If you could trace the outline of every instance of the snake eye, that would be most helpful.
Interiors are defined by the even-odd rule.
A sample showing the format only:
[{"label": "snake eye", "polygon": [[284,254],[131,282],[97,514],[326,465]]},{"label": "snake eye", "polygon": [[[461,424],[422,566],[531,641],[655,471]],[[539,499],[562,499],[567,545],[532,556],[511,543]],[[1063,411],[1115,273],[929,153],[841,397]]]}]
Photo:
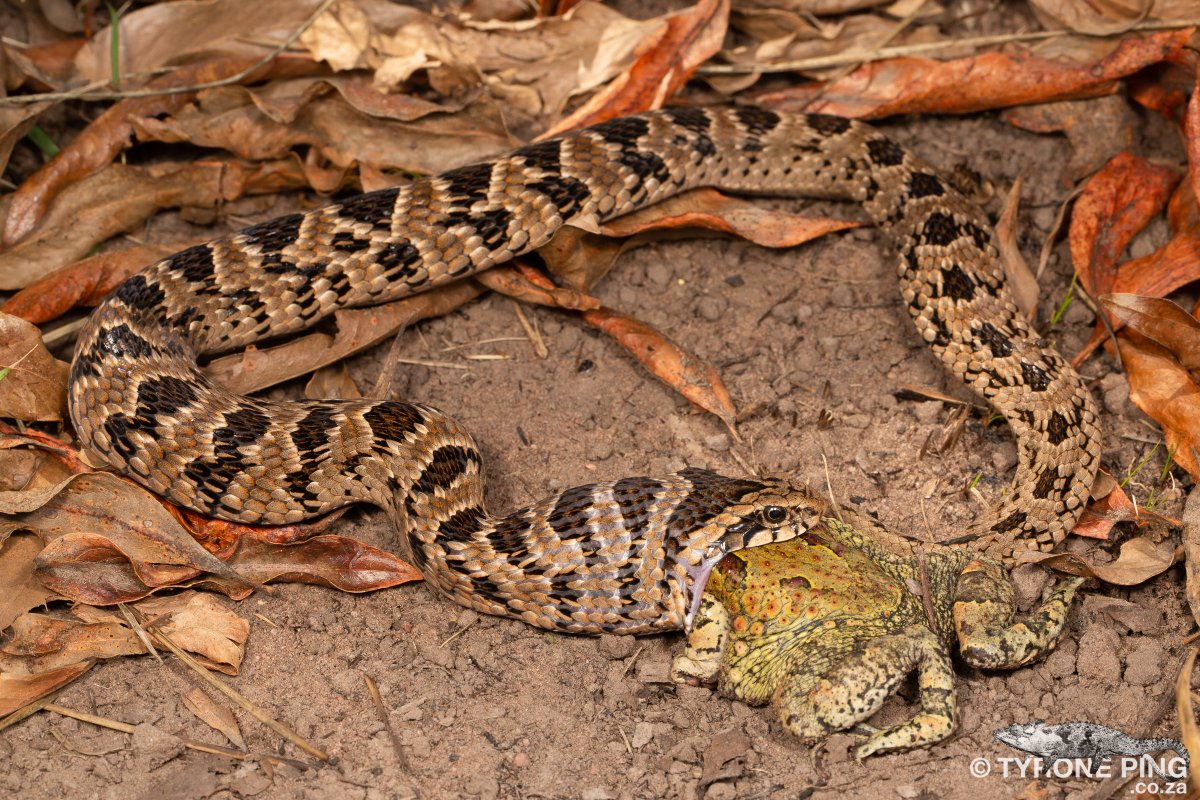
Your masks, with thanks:
[{"label": "snake eye", "polygon": [[764,520],[768,523],[775,525],[783,523],[787,518],[787,513],[785,509],[779,506],[768,506],[761,512]]}]

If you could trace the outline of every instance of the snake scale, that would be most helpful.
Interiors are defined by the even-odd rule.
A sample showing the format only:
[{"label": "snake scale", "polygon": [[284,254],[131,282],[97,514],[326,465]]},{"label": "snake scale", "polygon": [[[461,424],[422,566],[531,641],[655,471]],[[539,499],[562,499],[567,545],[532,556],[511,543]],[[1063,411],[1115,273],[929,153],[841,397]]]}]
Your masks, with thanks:
[{"label": "snake scale", "polygon": [[379,304],[462,278],[542,246],[566,223],[595,224],[701,185],[750,194],[838,198],[860,202],[897,251],[901,293],[922,337],[945,366],[1006,417],[1019,443],[1016,478],[1001,507],[959,538],[1005,559],[1025,549],[1051,549],[1080,514],[1099,463],[1099,434],[1093,401],[1078,375],[1023,319],[1007,291],[988,219],[946,181],[871,126],[831,116],[780,113],[752,107],[677,107],[610,120],[491,160],[262,223],[165,258],[125,281],[96,309],[80,335],[69,381],[70,416],[83,443],[120,471],[175,503],[215,516],[249,523],[290,524],[359,501],[385,507],[403,532],[409,557],[433,586],[466,606],[562,631],[640,633],[688,625],[709,572],[725,552],[795,537],[817,524],[825,506],[809,488],[788,479],[732,479],[694,468],[663,478],[635,477],[573,488],[500,518],[485,512],[481,457],[471,437],[449,417],[426,405],[386,401],[270,401],[236,395],[204,378],[196,359],[309,327],[339,308]]}]

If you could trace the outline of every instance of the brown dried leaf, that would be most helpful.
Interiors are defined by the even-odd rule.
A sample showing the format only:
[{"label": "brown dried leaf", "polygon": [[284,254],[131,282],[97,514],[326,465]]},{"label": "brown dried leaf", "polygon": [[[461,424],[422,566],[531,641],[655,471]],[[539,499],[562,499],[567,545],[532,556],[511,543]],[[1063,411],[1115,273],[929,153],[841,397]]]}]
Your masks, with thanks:
[{"label": "brown dried leaf", "polygon": [[618,74],[611,83],[543,135],[548,136],[627,114],[658,108],[687,82],[697,68],[720,50],[728,25],[730,0],[700,0],[693,7],[666,15],[664,30],[639,42],[635,50],[636,59],[630,68]]},{"label": "brown dried leaf", "polygon": [[353,593],[372,591],[422,579],[421,573],[395,555],[347,537],[327,535],[290,545],[277,545],[249,535],[242,538],[228,563],[242,573],[260,582],[287,581],[322,585]]},{"label": "brown dried leaf", "polygon": [[828,234],[861,226],[860,222],[827,218],[810,217],[769,209],[749,201],[727,196],[713,189],[701,188],[678,195],[655,205],[618,218],[601,226],[600,232],[606,236],[625,237],[657,231],[684,229],[701,229],[734,235],[764,247],[783,248],[799,245]]},{"label": "brown dried leaf", "polygon": [[1017,229],[1021,188],[1024,176],[1020,176],[1014,183],[1006,199],[1003,210],[995,228],[1003,268],[1017,305],[1027,320],[1035,320],[1040,287],[1035,276],[1028,266],[1020,250],[1017,240],[1019,234]]},{"label": "brown dried leaf", "polygon": [[717,371],[709,364],[672,341],[651,326],[608,307],[582,313],[584,321],[607,334],[628,351],[654,375],[665,382],[690,401],[720,418],[736,436],[736,411],[731,398]]},{"label": "brown dried leaf", "polygon": [[[198,56],[216,56],[218,60],[239,60],[246,63],[232,74],[260,60],[265,54],[264,42],[281,42],[298,29],[320,4],[320,0],[211,0],[207,2],[189,2],[154,4],[135,9],[121,16],[119,34],[121,74],[124,88],[154,70],[183,61],[197,61]],[[111,78],[111,32],[105,28],[97,32],[79,52],[75,62],[80,82],[107,81]],[[186,85],[219,79],[221,74],[205,78],[194,77],[177,85]]]},{"label": "brown dried leaf", "polygon": [[1089,504],[1071,530],[1071,534],[1091,538],[1106,540],[1116,522],[1135,520],[1139,515],[1136,507],[1115,479],[1106,471],[1101,469],[1098,473],[1092,488]]},{"label": "brown dried leaf", "polygon": [[660,38],[667,24],[661,19],[633,20],[596,2],[583,2],[561,16],[511,22],[493,21],[478,22],[462,16],[434,16],[412,8],[397,9],[388,19],[381,18],[375,6],[368,15],[364,5],[343,1],[316,21],[300,40],[319,58],[324,58],[337,69],[366,67],[374,71],[374,84],[384,91],[393,91],[419,70],[424,70],[433,89],[442,95],[460,95],[469,91],[483,89],[507,109],[525,119],[546,122],[556,119],[571,98],[593,91],[626,71],[644,41]]},{"label": "brown dried leaf", "polygon": [[[1196,763],[1196,759],[1200,757],[1200,728],[1197,724],[1192,701],[1192,677],[1196,656],[1200,647],[1193,645],[1186,657],[1176,678],[1175,692],[1177,717],[1181,731],[1181,740],[1186,748],[1191,763]],[[1189,770],[1187,777],[1188,798],[1200,797],[1200,779],[1195,770]]]},{"label": "brown dried leaf", "polygon": [[1147,20],[1166,21],[1195,19],[1196,9],[1193,0],[1031,0],[1031,4],[1040,21],[1049,29],[1067,29],[1094,36],[1112,36],[1128,32],[1132,26]]},{"label": "brown dried leaf", "polygon": [[[23,182],[13,194],[12,205],[4,224],[3,244],[9,248],[36,228],[55,199],[67,186],[103,169],[119,153],[131,145],[133,138],[132,120],[139,117],[151,117],[176,111],[192,101],[194,96],[191,92],[122,100],[110,107],[83,130],[50,161]],[[157,88],[179,87],[229,77],[252,65],[259,57],[252,59],[216,59],[186,66],[153,81],[151,85]]]},{"label": "brown dried leaf", "polygon": [[50,672],[33,675],[12,675],[0,672],[0,717],[6,716],[43,697],[52,693],[65,686],[85,673],[95,662],[87,661],[70,665]]},{"label": "brown dried leaf", "polygon": [[475,276],[475,280],[494,291],[522,302],[569,310],[581,311],[601,308],[600,302],[595,298],[573,289],[555,286],[548,281],[536,281],[527,273],[522,270],[523,265],[519,263],[517,267],[504,266],[490,269]]},{"label": "brown dried leaf", "polygon": [[452,106],[443,109],[430,103],[395,102],[386,97],[358,78],[277,80],[258,91],[235,85],[207,91],[199,102],[165,118],[146,117],[135,120],[136,135],[143,141],[187,142],[204,147],[224,149],[243,159],[254,160],[285,157],[295,149],[314,148],[321,159],[344,170],[361,163],[380,169],[394,169],[417,173],[434,173],[511,147],[515,143],[506,129],[499,105],[486,100],[475,101],[459,110]]},{"label": "brown dried leaf", "polygon": [[112,164],[97,173],[70,185],[59,195],[38,227],[18,243],[0,254],[0,291],[23,288],[63,264],[79,260],[98,244],[116,234],[135,227],[161,208],[185,206],[214,207],[246,194],[273,193],[286,188],[297,188],[308,185],[302,172],[293,160],[287,159],[261,164],[246,164],[235,161],[202,161],[181,164],[161,163],[145,166]]},{"label": "brown dried leaf", "polygon": [[232,711],[227,707],[219,704],[197,686],[182,696],[183,703],[199,719],[223,735],[238,749],[243,751],[247,749],[239,727]]},{"label": "brown dried leaf", "polygon": [[1094,578],[1113,585],[1130,586],[1139,584],[1167,570],[1174,564],[1176,557],[1173,548],[1159,548],[1147,537],[1142,536],[1125,542],[1120,549],[1120,554],[1116,560],[1108,564],[1096,563],[1080,554],[1068,553],[1051,554],[1043,553],[1031,553],[1020,556],[1018,560],[1022,563],[1038,563],[1070,574]]},{"label": "brown dried leaf", "polygon": [[1060,174],[1060,183],[1065,186],[1073,186],[1082,178],[1098,170],[1120,152],[1134,147],[1134,128],[1137,117],[1124,97],[1116,96],[1020,106],[1007,110],[1003,116],[1006,122],[1022,129],[1040,133],[1063,132],[1072,147],[1072,155]]},{"label": "brown dried leaf", "polygon": [[179,647],[198,656],[205,665],[231,675],[236,675],[244,656],[245,643],[249,633],[249,623],[223,605],[216,597],[202,592],[186,591],[175,595],[148,598],[137,603],[135,607],[149,618],[152,625],[154,618],[170,616],[156,628]]},{"label": "brown dried leaf", "polygon": [[14,146],[21,140],[36,123],[42,112],[49,107],[50,103],[40,103],[27,106],[17,107],[0,107],[0,173],[6,168]]},{"label": "brown dried leaf", "polygon": [[0,307],[0,312],[16,316],[36,324],[44,323],[57,318],[77,305],[92,306],[104,298],[124,280],[149,264],[186,247],[190,244],[175,245],[145,244],[99,254],[55,270],[16,293]]},{"label": "brown dried leaf", "polygon": [[0,673],[14,675],[36,675],[94,659],[103,659],[141,653],[146,650],[136,635],[117,621],[86,623],[59,619],[41,614],[25,613],[15,621],[11,635],[0,649]]},{"label": "brown dried leaf", "polygon": [[1176,462],[1195,478],[1200,479],[1200,388],[1169,350],[1129,330],[1123,330],[1117,336],[1122,361],[1126,370],[1130,386],[1130,399],[1144,412],[1160,424],[1168,450]]},{"label": "brown dried leaf", "polygon": [[703,766],[700,784],[702,789],[718,781],[738,778],[744,773],[747,755],[751,748],[751,741],[742,731],[734,729],[721,732],[713,737],[703,756]]},{"label": "brown dried leaf", "polygon": [[1194,195],[1188,182],[1181,182],[1175,191],[1167,209],[1173,234],[1166,244],[1150,254],[1124,262],[1117,269],[1112,288],[1113,292],[1162,297],[1179,288],[1200,278],[1200,215]]},{"label": "brown dried leaf", "polygon": [[1099,297],[1103,305],[1120,321],[1170,351],[1183,368],[1190,371],[1195,376],[1200,376],[1200,322],[1177,304],[1166,299],[1140,296],[1131,294],[1110,294]]},{"label": "brown dried leaf", "polygon": [[307,373],[336,361],[394,335],[399,330],[420,320],[444,314],[477,297],[483,290],[472,282],[457,282],[379,307],[341,310],[334,315],[337,328],[337,334],[313,333],[278,346],[261,350],[251,347],[242,352],[214,360],[205,367],[204,373],[216,382],[240,393],[249,393]]},{"label": "brown dried leaf", "polygon": [[106,604],[129,598],[113,594],[114,587],[130,588],[127,579],[111,585],[88,571],[89,562],[98,561],[108,567],[105,577],[112,578],[112,567],[120,565],[113,552],[127,559],[135,576],[147,587],[171,586],[205,571],[246,587],[247,581],[200,546],[152,494],[129,481],[109,473],[93,473],[74,477],[64,489],[38,509],[15,517],[20,527],[34,531],[49,542],[37,559],[37,573],[43,584],[66,597],[93,604]]},{"label": "brown dried leaf", "polygon": [[304,393],[306,398],[317,400],[334,399],[357,399],[362,397],[361,392],[351,376],[349,370],[344,361],[320,368],[314,372],[305,386]]},{"label": "brown dried leaf", "polygon": [[33,574],[34,559],[42,549],[42,542],[34,535],[12,535],[0,539],[0,586],[4,586],[4,593],[0,600],[0,632],[4,631],[15,620],[24,613],[57,597],[55,593],[43,586]]},{"label": "brown dried leaf", "polygon": [[70,366],[54,358],[45,348],[39,330],[33,325],[17,317],[0,312],[0,416],[23,421],[55,421],[63,419],[66,413],[66,382]]},{"label": "brown dried leaf", "polygon": [[755,102],[771,107],[819,112],[866,119],[913,113],[966,113],[1025,104],[1116,94],[1123,78],[1151,65],[1176,57],[1195,31],[1190,28],[1121,39],[1109,53],[1080,60],[1014,49],[1012,53],[989,53],[942,62],[929,59],[906,57],[871,63],[830,84],[758,93]]}]

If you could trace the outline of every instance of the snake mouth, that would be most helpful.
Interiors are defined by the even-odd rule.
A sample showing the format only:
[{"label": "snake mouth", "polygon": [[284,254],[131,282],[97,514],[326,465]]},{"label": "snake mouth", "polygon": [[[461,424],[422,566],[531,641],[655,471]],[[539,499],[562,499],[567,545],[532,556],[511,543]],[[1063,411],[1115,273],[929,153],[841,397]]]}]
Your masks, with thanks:
[{"label": "snake mouth", "polygon": [[713,569],[725,554],[723,550],[714,555],[704,558],[698,564],[685,566],[685,573],[690,577],[689,596],[689,604],[684,620],[684,631],[690,631],[701,604],[704,592]]}]

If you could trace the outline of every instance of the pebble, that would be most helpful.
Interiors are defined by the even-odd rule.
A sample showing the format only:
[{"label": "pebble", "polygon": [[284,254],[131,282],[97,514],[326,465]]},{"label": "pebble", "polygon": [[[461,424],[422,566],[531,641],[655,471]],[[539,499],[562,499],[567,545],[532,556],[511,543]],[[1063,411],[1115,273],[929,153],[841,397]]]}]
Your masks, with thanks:
[{"label": "pebble", "polygon": [[1054,207],[1045,206],[1033,209],[1032,216],[1034,225],[1043,232],[1049,232],[1053,227],[1057,217],[1058,209]]},{"label": "pebble", "polygon": [[1119,414],[1127,410],[1130,396],[1130,387],[1123,374],[1117,373],[1111,373],[1100,380],[1100,388],[1104,406],[1110,413]]},{"label": "pebble", "polygon": [[719,295],[707,295],[699,298],[696,303],[695,308],[696,312],[701,318],[711,322],[719,321],[724,314],[728,306],[728,301],[723,297]]},{"label": "pebble", "polygon": [[738,795],[736,788],[731,783],[719,782],[712,785],[704,796],[706,800],[735,800]]},{"label": "pebble", "polygon": [[731,444],[729,436],[723,432],[705,437],[704,442],[706,447],[711,450],[719,452],[724,452],[728,450]]},{"label": "pebble", "polygon": [[657,262],[650,265],[646,271],[646,275],[649,282],[658,289],[663,289],[670,283],[672,275],[671,270],[665,263]]},{"label": "pebble", "polygon": [[1090,678],[1105,686],[1114,686],[1119,683],[1121,675],[1121,664],[1116,654],[1120,643],[1120,636],[1110,628],[1098,625],[1091,625],[1080,638],[1076,666],[1076,670],[1081,677]]},{"label": "pebble", "polygon": [[604,787],[593,787],[584,790],[582,794],[582,800],[617,800],[616,795],[610,790]]},{"label": "pebble", "polygon": [[1072,639],[1064,638],[1045,660],[1044,667],[1053,678],[1065,678],[1074,674],[1076,670],[1077,643]]},{"label": "pebble", "polygon": [[599,650],[608,658],[614,660],[622,660],[631,656],[635,650],[636,642],[634,638],[629,636],[609,635],[600,636]]},{"label": "pebble", "polygon": [[143,723],[135,727],[132,736],[132,747],[139,762],[139,770],[145,772],[153,770],[182,754],[184,750],[184,745],[181,739],[166,732],[149,723]]},{"label": "pebble", "polygon": [[1163,673],[1163,665],[1166,660],[1166,653],[1161,644],[1151,638],[1140,638],[1132,651],[1126,658],[1126,666],[1124,674],[1124,679],[1126,683],[1137,686],[1148,686],[1156,684],[1161,680]]},{"label": "pebble", "polygon": [[653,740],[655,733],[655,727],[653,723],[643,721],[637,723],[630,739],[631,746],[636,750],[640,750]]},{"label": "pebble", "polygon": [[521,769],[527,768],[531,764],[529,754],[521,750],[513,756],[512,763],[514,767]]},{"label": "pebble", "polygon": [[349,698],[357,695],[358,691],[365,686],[364,685],[361,674],[354,670],[350,669],[346,669],[338,672],[331,680],[331,685],[334,691],[342,697]]}]

